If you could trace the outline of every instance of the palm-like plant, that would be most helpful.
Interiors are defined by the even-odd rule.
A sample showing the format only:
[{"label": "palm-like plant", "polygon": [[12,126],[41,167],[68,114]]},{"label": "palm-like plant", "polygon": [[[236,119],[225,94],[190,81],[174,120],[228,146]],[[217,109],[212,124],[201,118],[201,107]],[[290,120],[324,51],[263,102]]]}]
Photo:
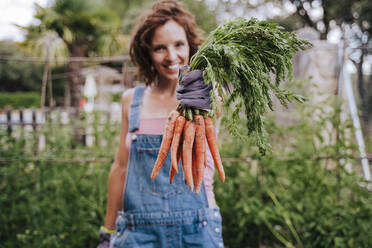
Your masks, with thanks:
[{"label": "palm-like plant", "polygon": [[[36,12],[35,18],[39,20],[41,24],[24,27],[27,32],[26,39],[24,45],[35,52],[39,50],[40,44],[45,47],[44,52],[49,53],[48,57],[58,54],[60,56],[64,54],[70,57],[81,57],[103,55],[110,55],[122,52],[125,48],[125,40],[120,33],[120,21],[116,14],[109,9],[105,8],[103,0],[56,0],[52,6],[44,8],[39,5],[35,4]],[[80,71],[83,66],[83,62],[78,60],[68,60],[66,68],[68,73],[67,95],[71,95],[68,105],[78,107],[81,94],[81,87],[82,81],[80,77]]]}]

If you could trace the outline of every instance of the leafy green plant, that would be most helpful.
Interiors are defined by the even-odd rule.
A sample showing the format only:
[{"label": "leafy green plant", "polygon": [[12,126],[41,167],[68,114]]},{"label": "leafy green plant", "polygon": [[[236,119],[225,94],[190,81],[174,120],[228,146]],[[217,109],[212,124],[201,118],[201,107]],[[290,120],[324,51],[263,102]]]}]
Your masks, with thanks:
[{"label": "leafy green plant", "polygon": [[5,107],[20,108],[27,108],[36,107],[40,106],[40,95],[39,93],[31,92],[15,92],[13,93],[0,93],[0,109]]},{"label": "leafy green plant", "polygon": [[[52,112],[49,122],[43,126],[41,132],[36,134],[31,131],[20,129],[13,129],[13,136],[8,136],[5,130],[1,129],[0,134],[0,189],[2,193],[0,197],[0,220],[2,224],[0,230],[1,247],[96,247],[98,240],[98,230],[103,221],[106,206],[107,182],[108,174],[112,159],[114,156],[112,148],[117,146],[119,125],[105,121],[106,115],[95,113],[92,120],[75,121],[73,125],[60,125],[59,121],[60,117],[58,113]],[[91,135],[96,139],[95,145],[87,147],[75,141],[74,127],[88,127],[88,122],[92,129]],[[46,143],[45,150],[38,151],[37,140],[44,136]]]},{"label": "leafy green plant", "polygon": [[111,93],[111,98],[112,102],[116,102],[120,103],[120,102],[122,98],[122,93],[120,92],[118,93]]},{"label": "leafy green plant", "polygon": [[[223,236],[227,247],[355,247],[370,247],[372,243],[370,235],[372,214],[372,193],[366,188],[367,183],[358,172],[359,161],[352,158],[357,155],[351,133],[350,121],[340,122],[340,108],[334,105],[335,100],[329,99],[317,105],[313,103],[300,106],[290,115],[291,121],[282,122],[274,116],[268,116],[266,125],[273,148],[271,153],[264,157],[260,156],[253,140],[238,141],[222,133],[223,142],[221,151],[223,157],[236,159],[225,159],[224,164],[228,180],[223,184],[216,181],[215,194],[223,216]],[[349,163],[353,165],[353,173],[346,168]]]},{"label": "leafy green plant", "polygon": [[[225,123],[230,133],[237,137],[242,137],[242,130],[237,128],[237,124],[241,119],[240,113],[243,108],[245,112],[246,127],[248,134],[253,136],[262,154],[269,148],[264,127],[264,115],[269,109],[273,110],[273,103],[272,98],[274,94],[283,106],[287,106],[288,102],[294,100],[302,102],[304,98],[288,90],[280,89],[280,84],[287,76],[291,77],[292,71],[292,57],[298,50],[305,49],[309,42],[297,38],[295,34],[286,32],[274,23],[269,23],[265,21],[259,21],[253,18],[248,21],[242,17],[234,20],[225,22],[213,31],[190,60],[190,66],[192,70],[199,69],[204,70],[204,79],[207,83],[211,83],[220,96],[225,107],[234,110],[226,113]],[[216,111],[218,102],[214,91],[211,91],[212,111]],[[275,77],[273,81],[271,75]]]},{"label": "leafy green plant", "polygon": [[[226,130],[220,129],[221,153],[224,158],[225,171],[228,177],[224,184],[215,179],[215,195],[222,214],[224,243],[226,247],[341,247],[372,247],[370,235],[372,214],[372,194],[358,173],[349,171],[346,164],[351,163],[355,172],[360,164],[354,158],[356,150],[350,134],[351,126],[349,121],[343,122],[339,120],[340,109],[336,107],[326,111],[324,106],[329,106],[335,101],[326,101],[318,105],[307,103],[297,106],[297,110],[290,114],[291,121],[281,122],[275,115],[266,117],[266,125],[273,151],[262,157],[253,139],[239,140],[231,137]],[[12,136],[8,136],[5,129],[0,129],[0,223],[0,247],[95,247],[98,242],[98,229],[103,222],[106,204],[108,172],[117,146],[120,128],[119,124],[107,122],[107,115],[97,111],[90,115],[81,115],[78,120],[74,119],[69,125],[59,125],[60,113],[52,112],[39,134],[26,129],[14,128]],[[75,140],[75,129],[85,130],[89,125],[90,131],[86,134],[95,138],[91,146],[84,146]],[[39,151],[36,140],[43,136],[46,140],[45,150]],[[326,142],[335,138],[337,131],[339,137],[337,142]],[[244,126],[244,121],[236,124]],[[344,162],[340,161],[341,156],[345,158]]]}]

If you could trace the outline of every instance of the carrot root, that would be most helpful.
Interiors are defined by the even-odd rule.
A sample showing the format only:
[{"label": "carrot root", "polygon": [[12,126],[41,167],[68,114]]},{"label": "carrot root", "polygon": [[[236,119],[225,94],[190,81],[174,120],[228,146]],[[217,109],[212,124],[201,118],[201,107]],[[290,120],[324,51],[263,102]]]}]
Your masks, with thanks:
[{"label": "carrot root", "polygon": [[180,115],[178,111],[174,110],[169,114],[168,119],[164,135],[163,134],[163,139],[160,147],[158,156],[151,174],[151,179],[153,179],[157,176],[165,161],[169,151],[172,141],[174,132],[175,122],[178,116]]},{"label": "carrot root", "polygon": [[170,168],[169,180],[170,184],[172,184],[174,177],[176,173],[176,172],[172,166]]},{"label": "carrot root", "polygon": [[[173,180],[174,177],[177,172],[172,165],[171,167],[169,176],[170,184],[172,184]],[[179,163],[181,159],[182,145],[183,144],[179,145],[177,153],[177,164],[176,168],[178,169],[178,163]]]},{"label": "carrot root", "polygon": [[197,172],[198,174],[196,163],[196,154],[195,143],[192,148],[192,170],[193,184],[195,191],[197,186],[198,180],[198,176]]},{"label": "carrot root", "polygon": [[192,191],[193,191],[193,187],[192,166],[192,147],[194,142],[195,134],[195,126],[193,122],[191,121],[186,121],[185,127],[184,130],[184,137],[182,151],[182,162],[185,179],[186,183],[190,189]]},{"label": "carrot root", "polygon": [[204,167],[206,163],[205,161],[206,159],[206,143],[205,141],[206,137],[205,128],[205,124],[204,119],[202,115],[195,115],[194,117],[196,129],[195,130],[195,139],[194,143],[195,151],[195,164],[192,166],[195,166],[196,173],[196,181],[194,182],[196,195],[197,194],[198,194],[202,185],[203,178],[204,174]]},{"label": "carrot root", "polygon": [[225,173],[223,167],[221,157],[218,148],[217,138],[216,131],[213,121],[210,117],[208,117],[204,119],[205,123],[205,128],[207,141],[213,158],[214,162],[219,174],[220,179],[223,183],[225,180]]},{"label": "carrot root", "polygon": [[186,118],[180,115],[181,116],[178,116],[175,123],[174,132],[173,138],[171,146],[171,165],[177,173],[179,172],[178,169],[178,160],[179,162],[178,155],[178,149],[180,145],[180,142],[182,134],[186,120]]}]

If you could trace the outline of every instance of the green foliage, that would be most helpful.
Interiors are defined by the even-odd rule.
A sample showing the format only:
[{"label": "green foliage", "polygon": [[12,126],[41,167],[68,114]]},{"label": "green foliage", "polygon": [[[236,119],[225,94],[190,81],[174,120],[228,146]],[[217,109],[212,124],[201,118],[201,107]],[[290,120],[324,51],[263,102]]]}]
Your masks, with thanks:
[{"label": "green foliage", "polygon": [[[227,134],[222,134],[223,142],[221,152],[223,157],[234,158],[241,158],[241,161],[224,162],[226,177],[225,184],[216,180],[215,194],[223,216],[223,236],[227,247],[329,247],[372,247],[372,239],[370,235],[372,214],[372,192],[367,188],[368,184],[357,174],[360,163],[352,158],[353,154],[358,155],[351,139],[352,133],[350,121],[339,122],[340,108],[328,110],[323,106],[332,106],[332,101],[326,101],[314,107],[307,103],[295,112],[291,112],[290,119],[281,122],[272,116],[268,119],[266,125],[273,148],[271,153],[264,157],[259,156],[253,140],[244,141],[228,138]],[[354,172],[350,172],[346,167],[351,162]],[[337,133],[339,137],[336,143],[335,138]],[[338,159],[346,157],[344,162]]]},{"label": "green foliage", "polygon": [[122,53],[124,44],[119,30],[120,26],[120,20],[118,15],[111,9],[106,6],[104,1],[100,0],[93,1],[87,0],[57,0],[49,7],[44,8],[36,4],[35,6],[36,10],[35,18],[39,20],[40,24],[36,25],[32,25],[22,28],[27,31],[27,37],[24,46],[31,47],[42,37],[49,32],[55,32],[58,37],[63,40],[71,56],[77,56],[110,55]]},{"label": "green foliage", "polygon": [[[266,128],[273,148],[271,153],[264,157],[260,155],[253,139],[238,140],[229,136],[225,130],[220,130],[221,153],[224,158],[226,181],[222,184],[216,177],[215,184],[215,193],[223,218],[223,236],[226,247],[304,247],[308,248],[337,247],[372,247],[372,240],[370,236],[372,213],[372,194],[358,174],[359,162],[352,157],[358,155],[353,141],[350,121],[339,122],[340,108],[326,110],[334,102],[326,101],[318,105],[307,103],[297,106],[297,110],[288,115],[290,119],[283,122],[274,116],[267,116]],[[92,115],[80,115],[81,121],[74,120],[68,125],[59,125],[57,120],[61,118],[60,114],[52,112],[51,117],[52,121],[44,126],[42,131],[46,141],[46,149],[38,153],[36,141],[39,135],[19,128],[14,130],[13,136],[9,137],[4,129],[0,129],[0,223],[0,247],[95,247],[98,241],[98,229],[103,222],[106,204],[107,184],[107,177],[118,141],[120,125],[105,122],[106,115],[97,112]],[[90,126],[86,123],[92,123],[91,134],[96,141],[92,147],[84,147],[74,139],[80,129]],[[352,163],[353,173],[349,172],[346,168],[347,163]],[[338,142],[326,142],[335,139],[335,131],[339,134]],[[95,160],[90,162],[80,162],[79,158]],[[338,159],[342,156],[346,158],[344,164]],[[245,122],[239,122],[238,125],[244,126]]]},{"label": "green foliage", "polygon": [[[246,124],[249,135],[253,135],[262,154],[266,152],[269,148],[263,124],[263,116],[268,110],[273,108],[272,93],[276,96],[282,105],[287,106],[287,102],[294,100],[303,101],[303,98],[290,91],[281,89],[280,82],[286,78],[287,74],[291,78],[292,68],[291,60],[294,53],[306,47],[310,43],[299,39],[293,34],[283,31],[275,24],[257,20],[253,18],[248,21],[240,17],[234,20],[226,22],[213,31],[197,52],[191,59],[190,65],[192,70],[197,69],[205,70],[204,77],[206,83],[212,83],[214,88],[219,94],[225,107],[234,106],[234,111],[229,111],[225,119],[225,123],[230,132],[237,137],[241,136],[242,130],[238,129],[236,124],[240,118],[240,110],[245,109]],[[216,95],[212,94],[212,108],[215,112],[217,108]],[[275,75],[275,80],[271,80],[271,74]]]},{"label": "green foliage", "polygon": [[300,16],[295,13],[293,14],[285,17],[281,16],[278,16],[270,19],[271,22],[274,22],[281,26],[287,31],[292,32],[304,27],[304,25],[305,25],[303,20]]},{"label": "green foliage", "polygon": [[[39,91],[41,87],[42,73],[43,68],[41,64],[27,62],[0,60],[0,91],[7,91],[11,92],[20,91]],[[6,56],[17,56],[21,57],[25,55],[16,45],[10,42],[4,41],[0,41],[0,54]]]},{"label": "green foliage", "polygon": [[183,1],[183,2],[185,6],[195,17],[197,25],[201,28],[204,32],[209,33],[217,27],[217,13],[215,10],[211,10],[206,2],[207,1],[186,0]]},{"label": "green foliage", "polygon": [[[22,28],[27,32],[26,41],[21,45],[34,54],[37,53],[49,54],[50,59],[59,54],[59,57],[64,56],[76,57],[97,56],[106,56],[122,54],[125,51],[127,43],[127,37],[123,36],[120,31],[120,18],[115,12],[107,7],[104,0],[56,0],[48,7],[43,8],[35,3],[36,12],[35,17],[40,23],[34,24]],[[71,98],[71,105],[78,108],[81,93],[80,90],[81,78],[79,78],[79,74],[84,64],[80,62],[69,61],[67,64],[68,76],[67,76]]]},{"label": "green foliage", "polygon": [[[125,34],[130,34],[133,30],[134,26],[138,23],[138,19],[146,10],[151,9],[151,7],[154,3],[154,1],[147,0],[137,1],[125,1],[125,2],[116,0],[110,0],[109,3],[113,5],[118,6],[122,10],[120,14],[122,18],[122,29]],[[187,0],[181,1],[185,8],[191,12],[195,17],[197,25],[204,31],[208,33],[217,27],[216,11],[210,10],[207,5],[205,1]],[[115,10],[118,11],[118,9]]]},{"label": "green foliage", "polygon": [[[22,107],[35,107],[40,105],[40,97],[38,93],[41,92],[41,87],[44,64],[37,62],[10,60],[5,59],[0,62],[0,91],[5,92],[13,92],[10,94],[1,93],[0,102],[0,109],[6,105],[10,105],[15,108]],[[52,78],[53,98],[63,98],[65,89],[65,78],[53,78],[53,75],[66,72],[64,66],[54,66],[52,69]],[[26,55],[15,43],[4,41],[0,41],[0,54],[6,56],[22,57]],[[47,97],[49,97],[49,92],[47,92]],[[22,92],[31,92],[29,93],[19,93]]]},{"label": "green foliage", "polygon": [[5,107],[20,108],[24,108],[39,107],[40,105],[40,95],[39,93],[31,92],[16,92],[12,93],[0,93],[0,109],[4,108]]},{"label": "green foliage", "polygon": [[151,7],[154,3],[154,1],[146,0],[142,0],[144,1],[129,1],[128,6],[129,4],[129,8],[124,12],[125,14],[122,18],[122,26],[121,28],[124,33],[129,35],[133,32],[134,28],[137,24],[139,22],[139,18],[146,12],[144,11],[151,9]]},{"label": "green foliage", "polygon": [[[42,133],[46,140],[46,149],[41,152],[37,152],[37,138],[41,135],[20,129],[14,130],[14,134],[18,138],[9,137],[2,128],[0,132],[0,189],[2,193],[0,197],[0,220],[2,224],[0,230],[1,247],[95,247],[98,242],[98,228],[103,224],[106,202],[108,172],[114,155],[113,147],[117,147],[120,125],[106,123],[100,124],[104,115],[95,114],[92,135],[96,138],[95,146],[87,148],[76,142],[73,134],[80,128],[88,126],[86,121],[79,122],[75,121],[69,125],[62,126],[56,121],[62,117],[53,112],[54,120],[43,127]],[[94,158],[95,162],[79,162],[79,158],[86,159]],[[73,125],[77,128],[74,132]],[[6,158],[11,161],[5,162]],[[106,146],[101,145],[105,142]]]},{"label": "green foliage", "polygon": [[116,102],[120,103],[120,102],[122,98],[122,93],[118,92],[120,93],[113,93],[111,94],[111,98],[112,102]]}]

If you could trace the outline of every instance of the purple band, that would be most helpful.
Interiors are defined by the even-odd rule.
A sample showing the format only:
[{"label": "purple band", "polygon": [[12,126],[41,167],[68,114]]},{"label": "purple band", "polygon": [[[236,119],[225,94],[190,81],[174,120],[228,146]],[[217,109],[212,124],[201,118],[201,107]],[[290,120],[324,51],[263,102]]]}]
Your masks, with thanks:
[{"label": "purple band", "polygon": [[209,110],[211,109],[210,91],[212,88],[212,84],[206,84],[203,79],[203,71],[199,70],[189,71],[181,80],[180,83],[181,86],[177,88],[177,98],[183,106],[193,107],[193,108]]}]

